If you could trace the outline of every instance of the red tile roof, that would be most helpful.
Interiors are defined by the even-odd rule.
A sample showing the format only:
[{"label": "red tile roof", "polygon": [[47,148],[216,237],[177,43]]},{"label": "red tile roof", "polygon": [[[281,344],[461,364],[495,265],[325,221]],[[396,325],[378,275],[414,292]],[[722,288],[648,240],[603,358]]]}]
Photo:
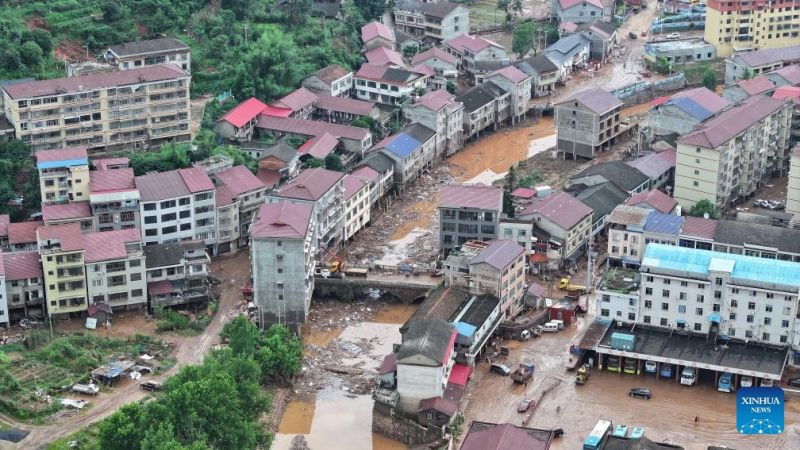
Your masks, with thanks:
[{"label": "red tile roof", "polygon": [[420,74],[431,76],[435,75],[435,71],[431,68],[428,66],[424,64],[419,64],[410,68],[410,71]]},{"label": "red tile roof", "polygon": [[413,57],[412,64],[416,66],[417,65],[425,62],[431,59],[438,59],[451,64],[457,64],[457,58],[449,53],[446,52],[440,48],[435,47],[420,53],[419,53]]},{"label": "red tile roof", "polygon": [[701,128],[682,136],[678,140],[678,144],[693,145],[711,149],[716,148],[744,131],[759,121],[783,107],[784,101],[764,96],[752,96],[736,106],[725,111],[704,123]]},{"label": "red tile roof", "polygon": [[45,222],[68,219],[91,218],[92,216],[91,210],[88,202],[73,202],[64,204],[42,205],[41,209],[42,217]]},{"label": "red tile roof", "polygon": [[287,201],[281,201],[277,203],[269,203],[261,205],[252,227],[251,234],[254,238],[291,238],[304,239],[306,235],[313,216],[313,205],[309,204],[294,204]]},{"label": "red tile roof", "polygon": [[224,184],[216,187],[215,198],[215,205],[218,207],[226,206],[232,204],[236,196],[229,188],[229,187]]},{"label": "red tile roof", "polygon": [[120,169],[98,170],[90,172],[90,194],[94,194],[124,191],[131,191],[136,190],[135,178],[133,169],[129,168],[122,168]]},{"label": "red tile roof", "polygon": [[578,27],[576,23],[570,22],[563,22],[559,25],[559,29],[568,32],[573,32],[577,31]]},{"label": "red tile roof", "polygon": [[237,105],[217,121],[226,121],[238,128],[243,126],[258,116],[266,107],[268,106],[253,96]]},{"label": "red tile roof", "polygon": [[184,78],[189,78],[188,74],[176,66],[169,64],[147,66],[136,69],[101,72],[65,78],[32,81],[25,83],[20,83],[3,87],[12,99],[19,99],[90,91],[96,89],[117,87]]},{"label": "red tile roof", "polygon": [[800,65],[793,65],[784,67],[775,71],[778,74],[791,84],[796,85],[800,84]]},{"label": "red tile roof", "polygon": [[185,197],[191,194],[177,170],[172,171],[153,173],[135,177],[135,183],[140,192],[141,201],[145,202],[158,201],[181,197]]},{"label": "red tile roof", "polygon": [[128,254],[125,245],[129,243],[142,242],[141,234],[139,229],[132,228],[128,229],[100,232],[90,233],[83,236],[86,253],[85,254],[85,259],[87,263],[127,258]]},{"label": "red tile roof", "polygon": [[169,280],[160,280],[162,281],[151,282],[147,283],[147,287],[148,293],[152,295],[156,295],[169,294],[175,291],[172,284]]},{"label": "red tile roof", "polygon": [[429,410],[433,410],[444,413],[448,416],[452,416],[458,409],[455,403],[447,399],[440,397],[431,398],[420,400],[418,407],[418,412],[421,412]]},{"label": "red tile roof", "polygon": [[329,170],[322,168],[314,168],[301,171],[296,177],[281,187],[279,191],[275,195],[279,197],[315,201],[323,197],[326,193],[340,182],[344,175],[343,173]]},{"label": "red tile roof", "polygon": [[395,42],[395,38],[394,31],[388,26],[382,23],[376,22],[373,21],[362,26],[361,29],[361,37],[363,42],[365,43],[379,37],[387,40],[391,42]]},{"label": "red tile roof", "polygon": [[497,187],[485,186],[445,185],[440,188],[439,208],[469,208],[498,211],[502,210],[502,189]]},{"label": "red tile roof", "polygon": [[570,8],[583,3],[588,3],[593,5],[601,9],[605,9],[601,0],[559,0],[559,4],[562,10]]},{"label": "red tile roof", "polygon": [[280,183],[281,175],[278,170],[274,170],[263,168],[259,168],[256,175],[259,180],[263,182],[268,189],[271,189],[275,187]]},{"label": "red tile roof", "polygon": [[317,99],[317,95],[303,87],[302,87],[283,97],[276,102],[274,106],[288,108],[295,112],[311,106]]},{"label": "red tile roof", "polygon": [[316,107],[321,110],[326,110],[362,116],[369,116],[375,106],[375,103],[371,102],[341,97],[335,97],[327,95],[319,95]]},{"label": "red tile roof", "polygon": [[379,375],[383,375],[389,373],[397,371],[397,353],[391,353],[385,357],[378,371]]},{"label": "red tile roof", "polygon": [[214,190],[214,185],[204,169],[196,167],[180,169],[178,171],[188,190],[192,193],[202,192],[203,191]]},{"label": "red tile roof", "polygon": [[8,234],[8,226],[10,223],[10,216],[7,214],[0,214],[0,236],[7,236]]},{"label": "red tile roof", "polygon": [[680,235],[697,238],[709,240],[713,241],[716,235],[716,231],[719,221],[714,219],[708,219],[701,217],[686,216],[684,222]]},{"label": "red tile roof", "polygon": [[481,37],[462,34],[444,43],[459,52],[463,52],[466,49],[474,53],[476,53],[488,47],[493,46],[500,48],[504,48],[502,46],[494,42]]},{"label": "red tile roof", "polygon": [[279,117],[290,117],[293,112],[292,109],[279,107],[277,106],[268,105],[259,113],[266,116]]},{"label": "red tile roof", "polygon": [[42,221],[25,221],[27,222],[9,223],[8,228],[9,244],[19,244],[35,242],[37,241],[36,233],[36,229],[45,225]]},{"label": "red tile roof", "polygon": [[118,158],[111,158],[97,159],[91,162],[96,170],[109,170],[109,167],[116,166],[128,166],[130,162],[128,157],[120,157]]},{"label": "red tile roof", "polygon": [[672,98],[688,98],[690,99],[711,113],[714,114],[732,105],[732,103],[705,87],[696,88],[674,94]]},{"label": "red tile roof", "polygon": [[367,187],[367,182],[358,177],[354,176],[350,174],[345,174],[343,178],[344,192],[344,201],[348,200],[361,190]]},{"label": "red tile roof", "polygon": [[414,105],[421,105],[433,111],[438,111],[440,110],[449,104],[455,103],[454,98],[455,96],[445,90],[436,90],[427,93],[417,99]]},{"label": "red tile roof", "polygon": [[678,202],[673,198],[658,190],[653,190],[637,194],[628,199],[624,204],[631,206],[636,206],[642,204],[646,204],[651,206],[660,212],[668,214],[674,210]]},{"label": "red tile roof", "polygon": [[30,279],[31,278],[41,278],[43,275],[42,265],[40,261],[40,256],[37,251],[28,252],[6,253],[2,254],[2,259],[4,260],[6,281]]},{"label": "red tile roof", "polygon": [[511,194],[511,196],[516,197],[528,199],[535,197],[537,193],[536,189],[524,188],[521,187],[514,190]]},{"label": "red tile roof", "polygon": [[228,187],[234,195],[239,195],[265,188],[264,183],[259,179],[243,165],[239,165],[228,169],[223,170],[215,174],[215,178]]},{"label": "red tile roof", "polygon": [[353,170],[350,174],[353,176],[359,177],[363,179],[370,180],[376,182],[380,182],[381,174],[372,168],[365,165],[366,166],[361,166]]},{"label": "red tile roof", "polygon": [[800,87],[792,86],[782,86],[774,91],[772,97],[778,99],[796,99],[800,98]]},{"label": "red tile roof", "polygon": [[522,82],[527,79],[531,78],[530,76],[520,70],[516,66],[511,65],[498,70],[487,75],[487,78],[491,77],[495,75],[499,75],[509,80],[514,83],[518,83]]},{"label": "red tile roof", "polygon": [[742,80],[737,83],[739,87],[749,94],[754,95],[762,93],[770,90],[775,88],[774,83],[768,78],[764,75],[760,75],[754,78],[746,80]]},{"label": "red tile roof", "polygon": [[533,214],[538,214],[546,218],[560,227],[565,230],[570,230],[588,215],[592,214],[593,210],[582,202],[567,193],[562,192],[553,194],[538,201],[528,204],[519,214],[520,217]]},{"label": "red tile roof", "polygon": [[79,224],[75,223],[70,223],[59,225],[51,225],[38,228],[36,231],[39,242],[44,242],[50,240],[55,240],[59,241],[61,250],[65,252],[76,251],[85,249],[83,235]]},{"label": "red tile roof", "polygon": [[339,143],[338,139],[329,133],[326,132],[320,135],[315,136],[308,140],[297,149],[300,154],[308,154],[315,158],[323,159],[330,153],[335,150]]},{"label": "red tile roof", "polygon": [[675,168],[676,164],[676,156],[677,152],[673,148],[662,152],[649,154],[628,162],[627,164],[637,169],[651,179],[656,179],[671,169]]},{"label": "red tile roof", "polygon": [[407,67],[401,55],[397,52],[381,46],[378,46],[366,52],[365,57],[368,63],[378,65],[393,65],[404,68]]},{"label": "red tile roof", "polygon": [[475,421],[471,423],[469,430],[461,445],[460,450],[516,450],[520,449],[531,450],[549,450],[551,438],[547,439],[540,439],[541,433],[527,432],[528,428],[518,427],[509,423],[499,424],[484,423]]},{"label": "red tile roof", "polygon": [[498,270],[503,270],[511,264],[518,258],[525,253],[525,249],[513,241],[507,240],[496,239],[490,241],[486,247],[482,249],[469,263],[474,264],[485,263]]},{"label": "red tile roof", "polygon": [[72,147],[53,150],[43,150],[36,152],[35,156],[38,164],[39,163],[83,159],[88,159],[87,151],[85,147]]},{"label": "red tile roof", "polygon": [[338,138],[345,138],[360,141],[364,140],[371,133],[367,129],[353,126],[301,119],[293,118],[282,118],[259,115],[256,126],[260,128],[282,132],[310,136],[317,136],[328,133]]}]

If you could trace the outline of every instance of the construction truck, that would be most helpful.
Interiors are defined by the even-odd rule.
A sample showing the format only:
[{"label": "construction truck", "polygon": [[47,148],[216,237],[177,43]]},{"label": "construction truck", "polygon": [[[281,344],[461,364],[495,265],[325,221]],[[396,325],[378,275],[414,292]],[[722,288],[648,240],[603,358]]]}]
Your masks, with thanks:
[{"label": "construction truck", "polygon": [[512,372],[510,376],[515,383],[523,384],[527,385],[528,380],[532,377],[535,369],[533,363],[520,363],[518,367]]},{"label": "construction truck", "polygon": [[586,286],[574,284],[570,284],[570,277],[564,277],[566,278],[561,278],[560,283],[560,289],[570,292],[575,292],[581,294],[586,293],[588,290]]}]

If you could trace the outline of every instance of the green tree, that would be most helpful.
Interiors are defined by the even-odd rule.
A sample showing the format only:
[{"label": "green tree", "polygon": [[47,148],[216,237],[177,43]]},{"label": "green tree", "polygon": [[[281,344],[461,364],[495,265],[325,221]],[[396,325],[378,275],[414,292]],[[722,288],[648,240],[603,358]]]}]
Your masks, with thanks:
[{"label": "green tree", "polygon": [[32,41],[36,43],[40,48],[44,54],[50,54],[53,49],[53,38],[51,34],[48,30],[38,28],[34,28],[28,32],[24,33],[22,39],[26,41]]},{"label": "green tree", "polygon": [[534,47],[534,43],[536,30],[536,24],[532,21],[527,21],[518,25],[514,30],[512,38],[512,52],[517,53],[521,59]]},{"label": "green tree", "polygon": [[32,41],[25,41],[20,47],[20,53],[21,61],[25,64],[29,66],[38,66],[41,64],[43,57],[43,52],[40,46],[36,42]]},{"label": "green tree", "polygon": [[709,218],[716,219],[720,218],[720,213],[716,207],[711,201],[707,199],[703,199],[694,204],[689,210],[688,215],[696,217],[705,217],[707,214]]},{"label": "green tree", "polygon": [[270,378],[286,381],[299,372],[301,366],[302,352],[302,345],[299,339],[295,336],[290,336],[287,328],[283,326],[273,325],[267,332],[262,342],[262,346],[257,353],[256,358],[260,365],[265,375]]},{"label": "green tree", "polygon": [[259,346],[261,337],[259,330],[248,320],[243,316],[239,316],[227,323],[220,334],[221,337],[229,341],[229,348],[237,355],[251,355],[255,353]]},{"label": "green tree", "polygon": [[302,168],[304,169],[313,168],[324,167],[325,163],[325,161],[324,160],[320,158],[316,158],[312,157],[313,158],[308,159],[302,164]]},{"label": "green tree", "polygon": [[344,172],[345,170],[344,166],[340,157],[336,154],[332,152],[327,155],[324,160],[325,168],[329,170],[340,172]]},{"label": "green tree", "polygon": [[446,90],[451,94],[456,94],[456,86],[454,82],[450,80],[448,80],[446,86]]},{"label": "green tree", "polygon": [[386,6],[385,0],[353,0],[355,7],[359,9],[364,20],[368,21],[372,20],[379,19],[383,13]]},{"label": "green tree", "polygon": [[516,183],[516,176],[514,166],[510,166],[508,171],[506,175],[503,190],[503,212],[509,216],[507,217],[513,218],[515,215],[512,199],[511,193],[514,191]]},{"label": "green tree", "polygon": [[498,0],[497,3],[496,8],[499,10],[505,11],[507,12],[508,11],[511,4],[511,0]]},{"label": "green tree", "polygon": [[15,48],[8,48],[0,50],[0,66],[5,70],[18,70],[21,63],[21,57],[19,51]]},{"label": "green tree", "polygon": [[115,1],[107,1],[101,5],[101,10],[103,14],[103,17],[106,22],[116,22],[123,17],[123,10],[121,6]]},{"label": "green tree", "polygon": [[752,78],[753,74],[751,70],[749,69],[745,69],[743,76],[743,80],[748,80]]},{"label": "green tree", "polygon": [[716,91],[717,83],[717,76],[715,70],[708,68],[703,71],[702,76],[702,85],[713,92]]}]

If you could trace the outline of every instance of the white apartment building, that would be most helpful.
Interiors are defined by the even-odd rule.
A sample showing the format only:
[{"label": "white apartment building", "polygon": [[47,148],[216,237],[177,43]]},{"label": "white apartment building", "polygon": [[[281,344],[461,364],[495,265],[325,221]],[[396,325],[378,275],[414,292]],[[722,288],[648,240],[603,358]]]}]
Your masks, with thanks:
[{"label": "white apartment building", "polygon": [[599,316],[604,319],[632,323],[636,322],[639,309],[639,270],[619,269],[610,268],[606,273],[597,287],[595,299]]},{"label": "white apartment building", "polygon": [[141,227],[144,244],[150,245],[189,240],[202,240],[212,251],[216,244],[216,217],[215,186],[204,170],[200,168],[188,168],[145,175],[136,177],[136,185],[140,193],[140,205]]},{"label": "white apartment building", "polygon": [[288,200],[280,200],[275,202],[261,205],[250,231],[251,241],[251,257],[254,295],[253,300],[258,309],[259,323],[262,329],[276,323],[285,324],[294,328],[305,322],[314,288],[314,275],[317,237],[315,236],[317,231],[315,205],[311,203],[294,203]]},{"label": "white apartment building", "polygon": [[419,98],[412,104],[403,108],[403,113],[406,118],[413,123],[419,123],[436,132],[436,154],[441,158],[452,155],[463,147],[463,116],[464,106],[461,102],[455,101],[455,96],[444,90],[435,90],[427,93]]},{"label": "white apartment building", "polygon": [[106,303],[116,310],[121,309],[142,308],[147,306],[145,269],[145,256],[142,249],[142,238],[138,228],[112,231],[91,233],[84,235],[87,289],[90,304]]},{"label": "white apartment building", "polygon": [[399,68],[388,67],[365,63],[359,68],[354,77],[354,82],[357,99],[392,105],[401,105],[403,100],[414,98],[418,90],[426,89],[428,75]]},{"label": "white apartment building", "polygon": [[[235,243],[235,247],[230,249],[241,248],[249,244],[249,230],[255,214],[264,200],[267,188],[265,184],[244,166],[241,165],[219,171],[212,176],[217,187],[219,196],[220,190],[225,190],[235,204],[235,209],[238,215],[232,223],[236,224],[232,233],[238,233],[238,239]],[[218,249],[220,253],[228,251],[224,246]],[[218,217],[218,222],[223,225],[222,221]],[[228,213],[233,214],[232,210]]]},{"label": "white apartment building", "polygon": [[312,204],[315,217],[313,222],[316,227],[314,247],[318,252],[342,243],[344,232],[344,194],[343,173],[328,170],[321,168],[305,169],[296,177],[284,185],[266,199],[266,203],[278,203],[284,201],[299,204]]},{"label": "white apartment building", "polygon": [[333,64],[321,69],[316,72],[302,81],[302,86],[316,93],[321,94],[329,95],[333,97],[348,97],[353,87],[353,72],[345,69],[338,64]]},{"label": "white apartment building", "polygon": [[343,179],[344,191],[345,211],[344,240],[345,242],[353,237],[370,222],[370,212],[371,208],[370,199],[370,183],[358,177],[351,174],[346,174]]},{"label": "white apartment building", "polygon": [[639,265],[644,251],[644,228],[651,211],[645,208],[625,205],[619,205],[611,213],[608,220],[608,258],[619,262],[625,265]]},{"label": "white apartment building", "polygon": [[151,309],[163,306],[172,306],[209,300],[210,296],[207,280],[209,269],[210,259],[205,250],[205,243],[201,241],[181,241],[173,243],[152,245],[144,247],[146,267],[146,277],[148,294]]},{"label": "white apartment building", "polygon": [[503,240],[493,240],[473,258],[469,262],[469,292],[476,294],[484,293],[496,296],[500,301],[502,314],[508,317],[513,317],[520,311],[523,305],[523,299],[525,279],[525,250],[514,242]]},{"label": "white apartment building", "polygon": [[44,295],[43,272],[39,254],[35,250],[27,252],[1,253],[3,261],[5,282],[5,290],[0,292],[0,294],[5,293],[5,298],[7,305],[9,322],[14,323],[25,317],[44,318]]},{"label": "white apartment building", "polygon": [[136,186],[133,169],[127,168],[117,168],[119,169],[97,170],[89,172],[90,183],[89,187],[89,201],[96,231],[105,231],[134,228],[138,228],[140,223],[139,212],[140,193]]},{"label": "white apartment building", "polygon": [[787,191],[786,213],[793,214],[792,227],[800,229],[800,145],[792,150],[791,159],[791,164],[789,172],[789,179]]},{"label": "white apartment building", "polygon": [[797,326],[798,294],[800,287],[800,263],[656,244],[649,244],[646,249],[641,268],[641,304],[637,322],[657,326],[780,345],[800,345]]},{"label": "white apartment building", "polygon": [[529,255],[535,250],[533,245],[536,239],[533,233],[533,226],[532,221],[506,218],[501,218],[499,224],[497,237],[500,239],[516,242],[518,245],[526,250],[526,254]]},{"label": "white apartment building", "polygon": [[226,185],[217,186],[215,194],[216,210],[216,228],[217,242],[215,246],[216,255],[229,252],[233,249],[237,248],[236,244],[240,236],[239,215],[239,205],[230,189]]},{"label": "white apartment building", "polygon": [[528,104],[531,98],[531,87],[532,77],[523,72],[514,66],[508,66],[495,72],[488,74],[484,79],[492,82],[509,92],[511,101],[511,116],[512,124],[516,123],[524,118],[529,108]]},{"label": "white apartment building", "polygon": [[174,37],[165,37],[156,39],[138,41],[125,43],[109,47],[105,56],[107,60],[121,70],[126,70],[153,65],[164,64],[173,64],[190,74],[191,70],[191,51],[189,47]]},{"label": "white apartment building", "polygon": [[50,204],[65,203],[73,201],[85,201],[89,199],[89,169],[87,152],[85,147],[77,147],[54,150],[43,150],[35,153],[42,204]]}]

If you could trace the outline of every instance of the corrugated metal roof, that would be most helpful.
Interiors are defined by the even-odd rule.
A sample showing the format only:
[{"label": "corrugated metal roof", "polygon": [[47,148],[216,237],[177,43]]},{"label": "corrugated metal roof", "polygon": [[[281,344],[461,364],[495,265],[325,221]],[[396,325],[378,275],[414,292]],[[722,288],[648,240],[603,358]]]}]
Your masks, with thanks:
[{"label": "corrugated metal roof", "polygon": [[50,240],[59,242],[61,250],[65,252],[76,251],[85,249],[85,246],[79,223],[69,223],[61,225],[53,225],[37,228],[36,232],[39,241],[42,242]]},{"label": "corrugated metal roof", "polygon": [[582,220],[593,213],[592,209],[572,196],[564,192],[560,192],[549,196],[529,204],[518,214],[521,217],[528,215],[538,214],[554,223],[565,230],[570,230]]},{"label": "corrugated metal roof", "polygon": [[90,172],[90,194],[95,194],[118,191],[136,190],[135,178],[133,169],[129,168],[118,169],[98,170]]},{"label": "corrugated metal roof", "polygon": [[189,196],[191,193],[186,186],[177,170],[155,173],[135,177],[135,183],[140,192],[141,201],[146,202],[163,200]]},{"label": "corrugated metal roof", "polygon": [[365,55],[366,60],[371,64],[382,65],[395,65],[403,68],[407,67],[401,55],[397,52],[381,46],[378,46],[366,52]]},{"label": "corrugated metal roof", "polygon": [[216,121],[226,121],[239,128],[256,118],[267,106],[267,105],[254,97],[252,97],[242,102]]},{"label": "corrugated metal roof", "polygon": [[61,161],[85,160],[84,164],[88,164],[88,157],[86,147],[72,147],[68,148],[51,150],[41,150],[36,152],[35,156],[38,163],[56,162]]},{"label": "corrugated metal roof", "polygon": [[274,195],[278,197],[315,201],[321,198],[338,184],[344,175],[343,173],[329,170],[322,168],[314,168],[301,171],[296,177],[281,187]]},{"label": "corrugated metal roof", "polygon": [[239,195],[265,188],[264,183],[259,179],[243,165],[240,165],[218,172],[213,176],[230,189],[234,195]]},{"label": "corrugated metal roof", "polygon": [[652,211],[648,217],[644,225],[644,229],[646,232],[650,232],[677,236],[680,232],[684,221],[684,217],[669,214],[665,214],[657,211]]},{"label": "corrugated metal roof", "polygon": [[493,211],[499,214],[502,209],[502,201],[503,191],[500,187],[484,186],[448,185],[444,185],[440,187],[438,208],[469,208]]},{"label": "corrugated metal roof", "polygon": [[127,258],[128,254],[125,245],[129,243],[141,242],[141,237],[140,230],[136,228],[91,233],[84,235],[84,245],[86,250],[85,259],[87,263]]},{"label": "corrugated metal roof", "polygon": [[44,225],[43,221],[25,221],[27,222],[9,223],[8,228],[9,244],[16,245],[14,244],[35,243],[37,240],[36,230]]},{"label": "corrugated metal roof", "polygon": [[57,220],[72,219],[89,218],[93,217],[90,209],[89,202],[71,202],[71,203],[47,205],[42,205],[41,210],[43,220],[46,222]]},{"label": "corrugated metal roof", "polygon": [[628,205],[620,205],[615,208],[610,215],[608,221],[610,223],[631,226],[644,227],[646,221],[651,211],[647,209]]},{"label": "corrugated metal roof", "polygon": [[480,251],[476,257],[471,260],[470,265],[475,264],[484,263],[488,264],[494,268],[502,271],[522,255],[525,251],[524,247],[519,246],[516,242],[508,240],[502,240],[498,239],[489,241],[488,245]]},{"label": "corrugated metal roof", "polygon": [[679,108],[683,111],[699,121],[703,121],[714,114],[706,109],[690,98],[686,97],[682,97],[680,98],[673,99],[671,103]]},{"label": "corrugated metal roof", "polygon": [[752,96],[738,105],[721,113],[717,116],[709,120],[700,128],[679,138],[678,144],[693,145],[711,149],[716,148],[744,131],[751,126],[784,106],[784,101],[765,96]]},{"label": "corrugated metal roof", "polygon": [[40,256],[37,251],[26,252],[3,253],[2,257],[4,261],[6,282],[17,280],[23,280],[31,278],[42,278],[43,272]]},{"label": "corrugated metal roof", "polygon": [[361,27],[361,37],[363,42],[366,43],[376,38],[382,38],[395,43],[395,37],[393,29],[382,23],[374,21],[366,24]]},{"label": "corrugated metal roof", "polygon": [[402,159],[408,156],[421,148],[422,143],[404,132],[400,132],[400,133],[387,137],[376,145],[373,149],[385,149]]},{"label": "corrugated metal roof", "polygon": [[251,229],[251,235],[255,238],[289,238],[304,239],[308,231],[308,228],[311,222],[313,211],[313,205],[309,204],[296,204],[286,201],[282,201],[275,203],[269,203],[261,205]]},{"label": "corrugated metal roof", "polygon": [[653,190],[637,194],[630,198],[624,203],[627,205],[636,206],[642,204],[646,204],[652,207],[662,213],[668,214],[675,209],[678,203],[675,199],[658,190]]},{"label": "corrugated metal roof", "polygon": [[621,101],[610,93],[601,88],[591,88],[576,93],[565,99],[557,103],[557,105],[572,101],[576,101],[582,104],[597,114],[601,114],[623,105]]},{"label": "corrugated metal roof", "polygon": [[714,219],[708,219],[701,217],[686,216],[680,235],[690,237],[704,239],[711,241],[715,238],[718,221]]},{"label": "corrugated metal roof", "polygon": [[317,99],[317,95],[303,87],[298,89],[278,100],[274,105],[281,107],[285,107],[297,111],[304,109],[313,104]]}]

